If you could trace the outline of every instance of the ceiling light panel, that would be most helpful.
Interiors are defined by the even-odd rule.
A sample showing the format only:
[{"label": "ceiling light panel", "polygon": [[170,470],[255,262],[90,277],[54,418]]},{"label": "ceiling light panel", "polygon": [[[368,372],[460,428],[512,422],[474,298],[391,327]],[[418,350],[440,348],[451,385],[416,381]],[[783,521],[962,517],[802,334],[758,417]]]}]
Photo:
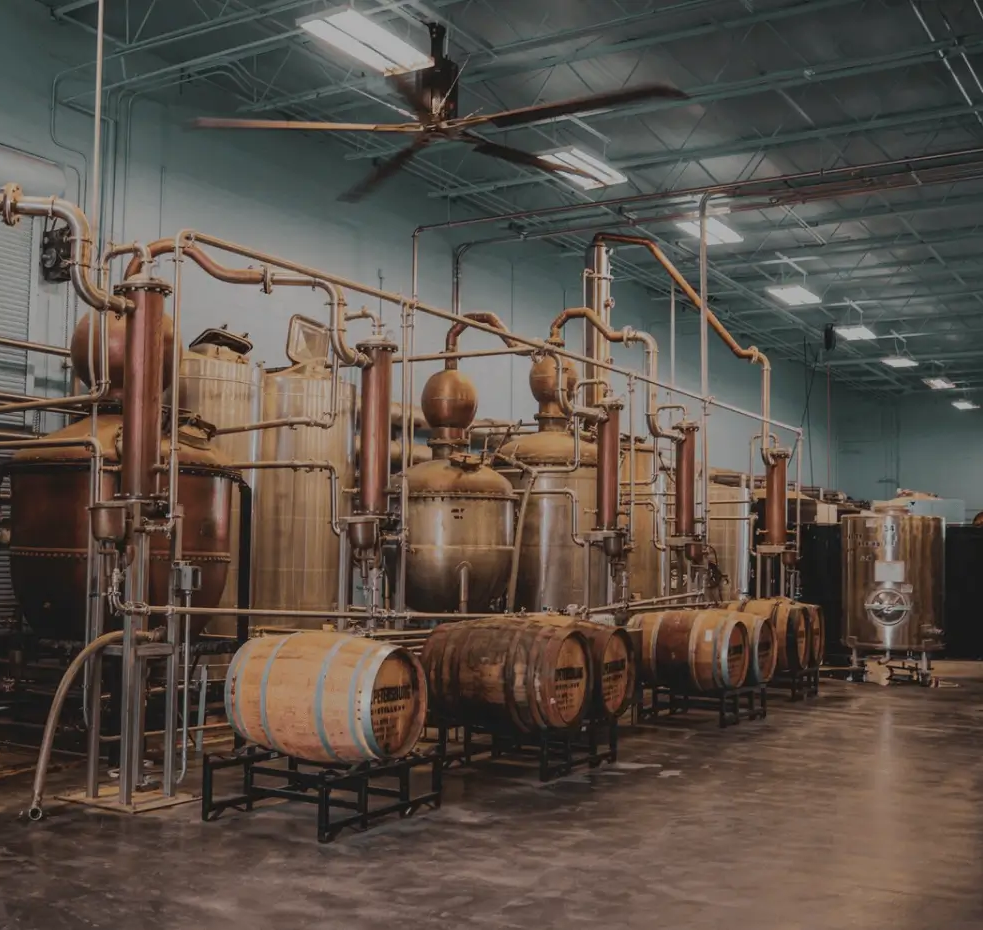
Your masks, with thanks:
[{"label": "ceiling light panel", "polygon": [[961,399],[952,402],[952,406],[959,410],[972,410],[979,409],[979,406],[971,401],[965,399]]},{"label": "ceiling light panel", "polygon": [[956,387],[955,383],[944,377],[933,377],[923,379],[924,383],[933,390],[946,390],[953,389]]},{"label": "ceiling light panel", "polygon": [[573,167],[591,176],[587,177],[576,174],[562,174],[565,178],[585,190],[589,190],[621,184],[627,181],[626,176],[601,160],[578,148],[573,147],[540,155],[543,160],[562,167]]},{"label": "ceiling light panel", "polygon": [[898,369],[903,368],[908,368],[917,367],[919,363],[914,359],[908,356],[889,356],[881,359],[882,363],[889,367]]},{"label": "ceiling light panel", "polygon": [[875,340],[877,338],[874,332],[867,327],[862,325],[857,325],[853,326],[839,326],[835,327],[835,333],[847,341]]},{"label": "ceiling light panel", "polygon": [[789,306],[796,307],[800,306],[821,304],[821,298],[803,286],[797,285],[784,285],[768,287],[767,291],[774,297]]},{"label": "ceiling light panel", "polygon": [[[716,245],[738,243],[743,241],[743,236],[714,217],[708,217],[706,223],[708,245]],[[675,223],[678,228],[696,238],[700,238],[700,225],[698,221],[683,221]]]},{"label": "ceiling light panel", "polygon": [[433,59],[396,36],[372,20],[352,9],[346,9],[330,15],[300,21],[299,25],[312,35],[360,61],[370,67],[385,74],[401,74],[433,66]]}]

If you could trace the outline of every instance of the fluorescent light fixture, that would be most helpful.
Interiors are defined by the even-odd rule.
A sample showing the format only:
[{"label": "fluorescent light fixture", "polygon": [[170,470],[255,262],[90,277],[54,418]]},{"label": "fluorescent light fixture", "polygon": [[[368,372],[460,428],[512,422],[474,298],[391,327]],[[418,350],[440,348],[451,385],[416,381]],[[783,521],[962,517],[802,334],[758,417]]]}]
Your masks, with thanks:
[{"label": "fluorescent light fixture", "polygon": [[299,21],[299,25],[312,35],[360,61],[366,65],[385,74],[401,74],[429,67],[434,63],[432,58],[396,36],[372,20],[350,8],[333,14]]},{"label": "fluorescent light fixture", "polygon": [[953,389],[957,386],[952,381],[944,377],[931,377],[923,379],[923,380],[926,385],[933,390],[944,390]]},{"label": "fluorescent light fixture", "polygon": [[881,359],[881,362],[889,367],[896,368],[910,368],[918,366],[918,361],[908,356],[889,356]]},{"label": "fluorescent light fixture", "polygon": [[835,327],[835,331],[839,336],[848,341],[873,340],[877,338],[874,332],[864,325],[847,325]]},{"label": "fluorescent light fixture", "polygon": [[[707,234],[707,245],[713,245],[738,243],[743,241],[743,236],[714,217],[708,217],[706,222]],[[675,223],[678,228],[696,238],[700,238],[700,225],[698,221],[683,221]]]},{"label": "fluorescent light fixture", "polygon": [[979,409],[979,405],[967,399],[960,399],[952,402],[952,406],[959,410],[972,410]]},{"label": "fluorescent light fixture", "polygon": [[576,147],[573,147],[538,156],[553,165],[573,167],[591,176],[562,173],[565,178],[585,190],[590,190],[625,183],[628,177],[604,162]]},{"label": "fluorescent light fixture", "polygon": [[797,285],[783,285],[770,287],[766,289],[771,295],[786,304],[792,307],[818,304],[822,302],[821,298],[803,286]]}]

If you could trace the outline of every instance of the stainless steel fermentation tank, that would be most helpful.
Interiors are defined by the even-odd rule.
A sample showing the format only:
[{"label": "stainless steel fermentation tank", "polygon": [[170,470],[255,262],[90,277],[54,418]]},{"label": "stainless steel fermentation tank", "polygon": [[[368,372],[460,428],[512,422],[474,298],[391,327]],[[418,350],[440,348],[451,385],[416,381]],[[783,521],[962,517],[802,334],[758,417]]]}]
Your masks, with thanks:
[{"label": "stainless steel fermentation tank", "polygon": [[751,516],[751,493],[745,478],[739,486],[724,485],[713,481],[709,482],[710,522],[708,537],[711,560],[715,561],[720,573],[719,580],[708,593],[722,601],[736,600],[749,594],[750,580]]},{"label": "stainless steel fermentation tank", "polygon": [[927,653],[942,648],[944,553],[944,520],[939,517],[911,515],[901,509],[882,512],[845,516],[842,521],[844,644],[858,652]]},{"label": "stainless steel fermentation tank", "polygon": [[627,600],[657,597],[663,595],[662,584],[667,553],[665,540],[661,538],[660,527],[664,510],[664,480],[657,470],[654,448],[651,444],[636,442],[633,455],[629,452],[628,443],[623,442],[621,467],[621,485],[622,509],[627,511],[632,495],[632,457],[634,461],[634,511],[632,523],[633,547],[628,553],[626,562],[627,576]]},{"label": "stainless steel fermentation tank", "polygon": [[[247,338],[222,329],[206,329],[190,343],[188,352],[183,354],[180,373],[180,407],[198,415],[206,422],[220,429],[255,423],[259,419],[262,369],[248,358],[254,345]],[[218,606],[236,607],[238,588],[238,559],[241,507],[240,488],[233,491],[230,527],[231,559],[225,588]],[[215,435],[211,444],[235,463],[255,461],[259,435],[254,431]],[[236,634],[236,617],[232,614],[208,621],[207,632],[231,636]],[[253,485],[253,473],[245,472],[242,479]]]}]

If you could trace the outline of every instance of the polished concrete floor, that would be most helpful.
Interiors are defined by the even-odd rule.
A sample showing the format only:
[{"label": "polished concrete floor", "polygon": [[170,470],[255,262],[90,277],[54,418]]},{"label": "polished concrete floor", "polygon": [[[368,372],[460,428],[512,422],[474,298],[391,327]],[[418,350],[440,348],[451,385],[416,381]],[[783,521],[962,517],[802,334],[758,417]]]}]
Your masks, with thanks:
[{"label": "polished concrete floor", "polygon": [[507,774],[495,768],[451,772],[442,810],[379,824],[366,834],[346,834],[329,847],[315,844],[310,808],[283,804],[250,814],[228,813],[215,824],[201,824],[196,806],[134,817],[67,808],[36,826],[15,820],[29,792],[23,779],[0,781],[0,929],[5,930],[220,928],[279,930],[445,926],[487,928],[583,927],[707,930],[924,930],[979,930],[983,923],[983,669],[968,664],[941,670],[950,685],[933,690],[824,682],[821,697],[801,706],[773,701],[769,718],[722,731],[695,718],[626,735],[618,765],[541,787],[533,774]]}]

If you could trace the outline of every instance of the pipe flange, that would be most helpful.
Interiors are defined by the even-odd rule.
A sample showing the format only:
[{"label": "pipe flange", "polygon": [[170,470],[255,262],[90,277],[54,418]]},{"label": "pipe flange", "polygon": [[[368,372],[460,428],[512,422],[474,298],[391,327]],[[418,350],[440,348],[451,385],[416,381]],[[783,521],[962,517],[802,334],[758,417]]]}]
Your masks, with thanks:
[{"label": "pipe flange", "polygon": [[169,296],[173,289],[171,285],[160,279],[149,277],[145,278],[135,277],[126,280],[114,287],[114,295],[122,296],[139,291],[148,291],[160,294],[165,297]]},{"label": "pipe flange", "polygon": [[12,227],[18,224],[21,218],[15,211],[17,204],[23,192],[21,187],[14,183],[8,183],[2,189],[2,218],[5,225]]}]

